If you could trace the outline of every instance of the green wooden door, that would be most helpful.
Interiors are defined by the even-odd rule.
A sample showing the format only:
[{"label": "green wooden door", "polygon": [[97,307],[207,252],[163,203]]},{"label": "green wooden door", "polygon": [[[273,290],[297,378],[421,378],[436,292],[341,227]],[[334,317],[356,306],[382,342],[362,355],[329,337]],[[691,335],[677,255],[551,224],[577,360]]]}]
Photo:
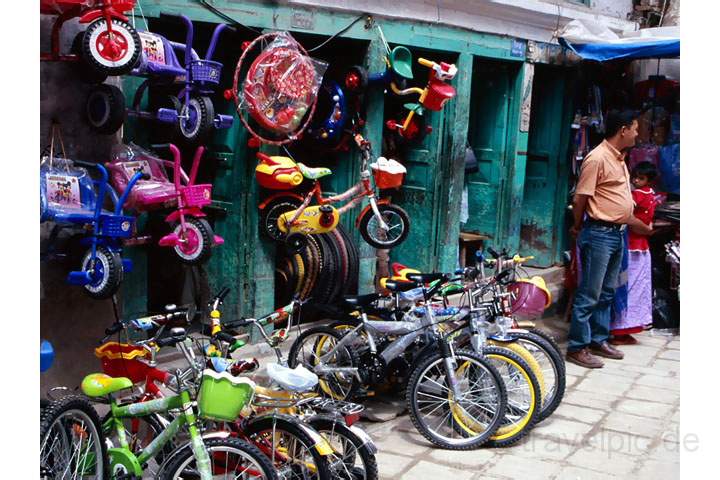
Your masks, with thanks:
[{"label": "green wooden door", "polygon": [[432,126],[432,131],[424,138],[422,142],[408,148],[403,161],[407,169],[407,173],[399,195],[392,199],[407,211],[411,223],[410,234],[404,242],[392,250],[390,259],[424,271],[432,271],[437,267],[436,244],[438,213],[438,191],[437,186],[442,148],[445,138],[443,125],[444,111],[431,112],[425,112],[427,125]]},{"label": "green wooden door", "polygon": [[476,61],[474,65],[468,136],[468,141],[473,149],[479,164],[479,171],[466,176],[468,192],[469,219],[461,228],[462,231],[482,234],[495,238],[499,238],[499,211],[504,175],[504,160],[506,153],[510,105],[513,86],[513,73],[508,65],[500,63]]},{"label": "green wooden door", "polygon": [[558,244],[562,230],[562,223],[558,223],[562,218],[563,202],[558,199],[558,189],[565,186],[563,171],[566,160],[568,123],[564,117],[566,83],[564,70],[537,64],[534,77],[523,206],[521,220],[520,247],[523,255],[535,255],[534,266],[548,266],[558,261]]}]

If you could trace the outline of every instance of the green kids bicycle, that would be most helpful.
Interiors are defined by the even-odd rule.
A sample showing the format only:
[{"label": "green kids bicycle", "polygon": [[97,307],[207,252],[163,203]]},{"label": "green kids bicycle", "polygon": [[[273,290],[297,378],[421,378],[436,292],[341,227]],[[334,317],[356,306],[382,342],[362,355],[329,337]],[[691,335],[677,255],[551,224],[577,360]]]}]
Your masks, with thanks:
[{"label": "green kids bicycle", "polygon": [[[271,462],[254,446],[242,440],[225,435],[211,434],[204,438],[198,430],[197,417],[219,421],[232,421],[253,398],[255,385],[249,380],[205,370],[196,402],[192,399],[190,390],[181,389],[179,394],[142,402],[119,405],[113,394],[133,387],[131,380],[125,377],[113,377],[98,373],[87,375],[81,385],[82,392],[92,399],[109,399],[110,413],[105,422],[111,422],[118,445],[105,449],[105,440],[94,410],[88,402],[77,397],[74,403],[64,402],[74,409],[86,412],[87,421],[81,426],[88,432],[78,434],[78,422],[63,421],[62,404],[52,409],[56,421],[52,422],[52,428],[41,429],[41,475],[49,479],[87,479],[138,480],[144,477],[146,464],[174,440],[177,447],[164,457],[155,478],[162,480],[179,479],[187,480],[248,479],[277,480],[277,475]],[[124,420],[174,412],[174,419],[142,450],[133,452],[127,439]],[[176,335],[157,341],[163,343],[181,341]],[[189,440],[185,443],[176,441],[181,437]],[[63,446],[63,450],[56,449],[55,445]],[[181,429],[185,430],[187,435],[181,435]]]}]

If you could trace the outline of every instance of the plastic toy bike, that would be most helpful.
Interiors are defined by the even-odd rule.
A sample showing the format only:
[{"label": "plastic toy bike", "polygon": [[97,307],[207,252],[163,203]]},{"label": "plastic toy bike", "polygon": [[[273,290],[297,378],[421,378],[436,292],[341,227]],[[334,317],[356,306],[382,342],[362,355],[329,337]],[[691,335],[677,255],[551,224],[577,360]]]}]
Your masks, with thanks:
[{"label": "plastic toy bike", "polygon": [[443,62],[437,63],[419,57],[418,63],[431,69],[427,85],[422,89],[415,87],[400,90],[395,83],[391,83],[391,87],[394,93],[401,96],[415,93],[419,95],[418,103],[408,103],[403,106],[409,111],[404,120],[397,122],[391,119],[385,123],[388,128],[395,131],[403,138],[407,140],[421,139],[429,130],[425,126],[423,116],[424,110],[440,111],[448,101],[456,96],[456,89],[445,82],[453,79],[457,73],[456,65]]},{"label": "plastic toy bike", "polygon": [[[60,61],[81,61],[90,71],[91,80],[102,82],[107,75],[123,75],[129,73],[138,61],[141,49],[141,41],[138,33],[128,22],[128,18],[123,14],[134,9],[136,0],[40,0],[40,10],[42,14],[59,14],[52,27],[50,53],[41,53],[41,60]],[[64,22],[79,16],[79,23],[87,25],[86,29],[78,34],[73,44],[74,54],[60,54],[60,33]]]},{"label": "plastic toy bike", "polygon": [[[233,116],[215,113],[214,104],[209,96],[216,90],[221,79],[223,64],[212,60],[221,33],[233,28],[221,23],[215,28],[205,59],[200,59],[192,47],[194,33],[192,20],[183,15],[176,16],[161,14],[162,19],[181,19],[186,27],[186,38],[184,44],[171,41],[160,35],[149,32],[139,32],[143,49],[138,65],[132,70],[131,75],[147,78],[136,90],[128,115],[174,125],[174,135],[190,143],[198,144],[204,142],[213,129],[229,128],[233,122]],[[90,126],[102,133],[115,133],[123,123],[125,112],[124,96],[118,88],[107,85],[100,85],[90,92],[87,102],[87,115]],[[181,88],[177,96],[165,96],[161,102],[164,106],[148,112],[140,109],[140,104],[146,89],[178,83]],[[182,63],[177,59],[180,54],[185,55]]]},{"label": "plastic toy bike", "polygon": [[[330,232],[337,226],[340,216],[367,197],[370,203],[361,211],[356,220],[356,224],[366,242],[378,249],[389,249],[402,243],[409,233],[410,221],[406,212],[386,199],[376,201],[376,195],[371,183],[368,163],[371,153],[370,144],[359,134],[354,138],[362,153],[361,176],[360,182],[341,194],[324,198],[319,179],[332,173],[328,168],[309,168],[300,163],[296,165],[305,178],[314,180],[313,188],[304,196],[296,193],[282,192],[270,196],[259,205],[261,212],[261,227],[268,236],[277,241],[285,238],[292,249],[300,249],[305,243],[304,235]],[[335,208],[333,204],[350,199],[341,208]],[[313,197],[319,205],[309,206]]]},{"label": "plastic toy bike", "polygon": [[[189,264],[196,264],[206,261],[211,255],[213,247],[225,243],[221,236],[215,235],[202,208],[211,204],[212,184],[195,184],[200,161],[204,152],[204,147],[198,147],[195,152],[189,177],[181,167],[181,154],[178,148],[172,144],[153,145],[153,149],[169,149],[173,156],[173,161],[164,160],[155,157],[146,151],[135,145],[123,146],[112,162],[107,165],[111,170],[113,183],[117,187],[122,187],[135,170],[146,172],[149,178],[140,182],[130,195],[128,205],[141,212],[170,207],[176,208],[165,219],[172,227],[172,232],[159,240],[159,246],[171,247],[182,262]],[[170,182],[165,172],[164,165],[171,167],[173,171],[173,182]]]},{"label": "plastic toy bike", "polygon": [[[129,178],[119,199],[114,198],[114,211],[110,212],[102,209],[107,193],[111,190],[108,185],[108,173],[103,165],[74,160],[73,165],[97,169],[101,176],[99,180],[91,181],[89,177],[85,178],[53,173],[50,165],[41,165],[41,200],[44,210],[41,214],[41,220],[53,220],[60,226],[78,226],[87,228],[89,233],[81,239],[81,245],[89,248],[81,260],[81,270],[69,272],[67,283],[83,286],[87,294],[94,298],[108,298],[116,292],[123,279],[124,273],[132,270],[131,260],[121,258],[121,240],[133,236],[134,217],[123,215],[123,207],[136,182],[145,177],[144,172],[134,172]],[[57,158],[54,162],[63,161]]]}]

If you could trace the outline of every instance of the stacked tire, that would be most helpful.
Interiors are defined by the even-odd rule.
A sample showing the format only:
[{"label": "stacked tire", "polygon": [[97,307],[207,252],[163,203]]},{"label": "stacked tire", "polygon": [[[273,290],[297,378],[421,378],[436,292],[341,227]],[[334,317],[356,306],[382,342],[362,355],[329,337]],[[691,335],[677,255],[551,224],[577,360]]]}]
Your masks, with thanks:
[{"label": "stacked tire", "polygon": [[357,246],[343,226],[340,225],[330,233],[309,235],[307,245],[297,253],[280,252],[276,266],[276,299],[278,304],[285,304],[296,295],[301,299],[312,299],[313,303],[331,304],[343,295],[356,293],[358,284],[359,262],[359,252]]}]

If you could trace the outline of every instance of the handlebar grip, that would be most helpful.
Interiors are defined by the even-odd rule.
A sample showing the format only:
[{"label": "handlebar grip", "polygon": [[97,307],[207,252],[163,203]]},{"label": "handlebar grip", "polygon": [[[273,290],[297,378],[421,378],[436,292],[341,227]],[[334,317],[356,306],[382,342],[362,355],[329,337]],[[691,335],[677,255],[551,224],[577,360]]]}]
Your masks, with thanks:
[{"label": "handlebar grip", "polygon": [[487,247],[487,251],[496,259],[499,258],[500,254],[499,256],[498,252],[491,247]]},{"label": "handlebar grip", "polygon": [[240,319],[229,322],[223,323],[223,327],[228,329],[246,327],[252,323],[252,322],[246,319],[242,318]]},{"label": "handlebar grip", "polygon": [[225,297],[229,294],[230,290],[230,288],[226,286],[220,290],[216,296],[221,302],[224,301]]},{"label": "handlebar grip", "polygon": [[149,180],[151,179],[151,175],[147,173],[143,173],[140,177],[140,179],[145,180]]},{"label": "handlebar grip", "polygon": [[177,15],[161,12],[160,11],[158,18],[164,20],[173,21],[177,21],[181,18]]},{"label": "handlebar grip", "polygon": [[74,160],[73,163],[75,165],[84,167],[89,168],[97,168],[98,164],[90,162],[79,160]]},{"label": "handlebar grip", "polygon": [[157,339],[155,343],[160,347],[172,346],[179,342],[181,340],[175,337],[164,337],[166,338]]},{"label": "handlebar grip", "polygon": [[496,276],[496,280],[501,283],[505,280],[505,278],[511,274],[512,270],[503,270],[501,273]]},{"label": "handlebar grip", "polygon": [[109,336],[110,336],[121,331],[124,327],[124,325],[120,322],[115,322],[115,323],[105,330],[105,334]]},{"label": "handlebar grip", "polygon": [[429,68],[433,68],[435,63],[435,62],[423,58],[419,58],[418,61],[418,63],[424,66]]},{"label": "handlebar grip", "polygon": [[213,337],[217,339],[227,343],[232,344],[236,341],[235,337],[225,332],[221,331],[218,331]]}]

